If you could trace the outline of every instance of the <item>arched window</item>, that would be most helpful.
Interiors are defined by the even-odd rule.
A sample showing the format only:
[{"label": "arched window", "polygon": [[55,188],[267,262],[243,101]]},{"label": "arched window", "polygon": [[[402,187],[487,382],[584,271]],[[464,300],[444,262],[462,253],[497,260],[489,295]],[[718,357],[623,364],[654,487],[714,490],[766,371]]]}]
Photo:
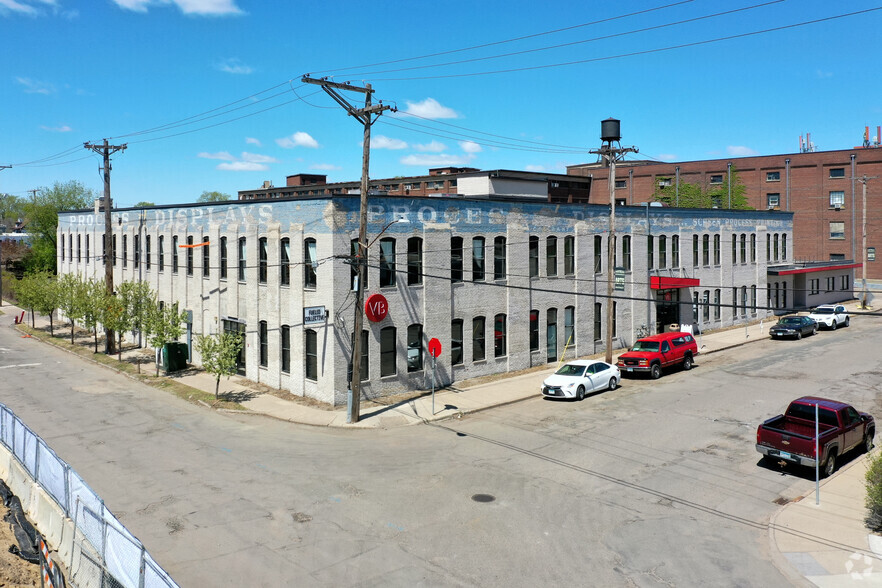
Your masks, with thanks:
[{"label": "arched window", "polygon": [[219,262],[220,268],[220,279],[227,279],[228,273],[228,262],[227,241],[227,237],[221,237],[220,242]]},{"label": "arched window", "polygon": [[529,277],[538,277],[539,273],[539,236],[529,236],[529,243],[528,257],[529,265]]},{"label": "arched window", "polygon": [[317,245],[316,240],[312,238],[304,239],[304,288],[308,288],[312,289],[317,287],[317,277],[316,273],[317,261]]},{"label": "arched window", "polygon": [[258,269],[258,282],[266,285],[268,277],[268,260],[267,237],[260,237],[258,241],[259,264]]},{"label": "arched window", "polygon": [[290,239],[286,237],[280,240],[280,247],[279,251],[280,263],[280,285],[286,286],[290,285]]},{"label": "arched window", "polygon": [[305,352],[304,356],[305,362],[305,378],[309,380],[317,381],[318,370],[317,351],[317,332],[311,329],[307,329],[304,333],[305,337]]},{"label": "arched window", "polygon": [[[194,240],[192,235],[188,235],[186,238],[187,249],[186,254],[186,275],[193,275],[194,269],[194,247],[193,249]],[[135,256],[137,264],[137,252]],[[137,241],[136,243],[136,251],[137,249]]]},{"label": "arched window", "polygon": [[418,285],[423,283],[423,267],[422,258],[423,240],[419,237],[410,237],[407,242],[407,281],[408,285]]},{"label": "arched window", "polygon": [[260,321],[258,330],[259,340],[259,365],[262,367],[268,367],[268,330],[267,321]]},{"label": "arched window", "polygon": [[459,365],[463,363],[463,319],[454,319],[451,323],[451,365]]},{"label": "arched window", "polygon": [[484,281],[485,277],[485,238],[479,236],[472,239],[472,281]]},{"label": "arched window", "polygon": [[539,310],[531,310],[529,317],[529,336],[530,352],[539,350]]},{"label": "arched window", "polygon": [[[203,277],[210,277],[210,253],[209,236],[204,236],[202,240],[203,245],[201,246],[202,252],[202,271]],[[148,249],[149,247],[149,235],[148,237]],[[148,269],[149,267],[149,257],[148,259]]]},{"label": "arched window", "polygon": [[546,333],[547,362],[557,361],[557,308],[550,308],[547,310]]},{"label": "arched window", "polygon": [[626,235],[622,237],[622,248],[623,266],[625,271],[631,271],[631,235]]},{"label": "arched window", "polygon": [[473,317],[472,338],[472,361],[478,361],[486,359],[485,341],[485,316]]},{"label": "arched window", "polygon": [[396,332],[395,326],[382,328],[380,334],[381,352],[380,356],[381,364],[381,377],[393,375],[397,373],[396,361],[397,357]]},{"label": "arched window", "polygon": [[699,238],[699,237],[696,233],[693,237],[693,267],[699,267],[700,263]]},{"label": "arched window", "polygon": [[502,236],[497,236],[494,240],[494,280],[505,280],[507,276],[507,248],[506,237]]},{"label": "arched window", "polygon": [[422,325],[418,324],[408,325],[407,334],[407,371],[412,372],[419,371],[423,369]]},{"label": "arched window", "polygon": [[497,314],[494,319],[494,353],[495,357],[504,357],[507,353],[507,318],[505,314]]},{"label": "arched window", "polygon": [[158,238],[158,259],[159,271],[164,272],[165,251],[164,246],[164,235],[160,235]]},{"label": "arched window", "polygon": [[575,320],[575,306],[567,306],[564,310],[564,335],[565,345],[573,346],[575,343],[575,332],[574,328]]},{"label": "arched window", "polygon": [[566,236],[564,239],[564,275],[575,275],[575,240],[574,236]]},{"label": "arched window", "polygon": [[719,266],[721,262],[721,237],[718,233],[713,235],[713,260],[715,266]]},{"label": "arched window", "polygon": [[750,259],[751,263],[756,263],[756,234],[752,233],[750,236]]},{"label": "arched window", "polygon": [[664,235],[660,235],[658,239],[658,265],[660,269],[667,269],[667,237]]},{"label": "arched window", "polygon": [[451,281],[455,283],[463,280],[463,237],[451,237],[451,252],[450,256],[451,274]]},{"label": "arched window", "polygon": [[680,267],[679,240],[679,235],[674,235],[671,239],[672,265],[675,269]]},{"label": "arched window", "polygon": [[745,264],[747,261],[747,251],[746,238],[746,234],[741,234],[740,239],[740,259],[742,264]]},{"label": "arched window", "polygon": [[281,372],[286,373],[290,373],[291,361],[291,352],[290,329],[289,325],[281,325],[280,330],[280,354]]},{"label": "arched window", "polygon": [[552,277],[557,275],[557,237],[553,236],[546,237],[546,275]]},{"label": "arched window", "polygon": [[379,241],[380,249],[379,269],[380,273],[380,287],[395,286],[396,281],[395,260],[395,238],[384,238]]},{"label": "arched window", "polygon": [[246,278],[246,237],[241,237],[238,241],[238,281],[245,282]]}]

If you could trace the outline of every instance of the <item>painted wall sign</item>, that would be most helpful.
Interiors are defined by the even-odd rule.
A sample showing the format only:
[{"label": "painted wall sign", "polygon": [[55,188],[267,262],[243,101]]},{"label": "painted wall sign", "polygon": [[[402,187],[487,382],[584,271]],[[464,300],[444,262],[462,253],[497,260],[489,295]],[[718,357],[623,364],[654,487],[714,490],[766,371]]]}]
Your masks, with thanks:
[{"label": "painted wall sign", "polygon": [[324,306],[317,306],[313,307],[303,307],[304,316],[303,321],[304,326],[319,324],[323,324],[326,316],[326,311]]},{"label": "painted wall sign", "polygon": [[387,316],[389,308],[387,300],[382,294],[374,294],[367,298],[365,305],[365,312],[368,319],[372,322],[380,322]]}]

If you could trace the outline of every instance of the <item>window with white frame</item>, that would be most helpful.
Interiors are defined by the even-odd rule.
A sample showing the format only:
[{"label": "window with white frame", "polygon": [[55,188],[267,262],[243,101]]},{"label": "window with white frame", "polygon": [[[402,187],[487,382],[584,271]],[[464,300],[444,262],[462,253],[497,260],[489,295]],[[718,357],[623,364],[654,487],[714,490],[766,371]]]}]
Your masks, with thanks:
[{"label": "window with white frame", "polygon": [[845,203],[845,191],[829,191],[830,203],[830,207],[838,209],[843,208]]},{"label": "window with white frame", "polygon": [[829,224],[829,239],[845,239],[845,223],[840,221],[831,221]]}]

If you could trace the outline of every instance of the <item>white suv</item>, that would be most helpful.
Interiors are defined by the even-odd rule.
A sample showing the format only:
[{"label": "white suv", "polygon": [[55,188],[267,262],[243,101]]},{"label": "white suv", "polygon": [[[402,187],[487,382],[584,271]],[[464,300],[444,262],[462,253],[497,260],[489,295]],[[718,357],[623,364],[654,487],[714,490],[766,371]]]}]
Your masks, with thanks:
[{"label": "white suv", "polygon": [[849,326],[849,317],[845,308],[843,305],[821,305],[814,309],[808,316],[814,320],[819,326],[833,330],[840,326]]}]

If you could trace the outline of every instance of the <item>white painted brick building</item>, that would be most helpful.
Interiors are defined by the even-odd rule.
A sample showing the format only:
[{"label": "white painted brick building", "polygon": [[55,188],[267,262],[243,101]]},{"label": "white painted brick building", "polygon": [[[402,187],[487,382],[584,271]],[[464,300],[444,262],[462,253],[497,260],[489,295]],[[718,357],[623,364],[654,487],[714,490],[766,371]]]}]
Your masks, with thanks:
[{"label": "white painted brick building", "polygon": [[[606,338],[608,206],[552,203],[528,199],[457,197],[382,197],[370,199],[368,235],[370,245],[366,297],[379,292],[388,300],[389,314],[378,324],[365,319],[366,357],[363,391],[370,398],[431,387],[431,358],[426,350],[429,338],[438,338],[444,348],[435,370],[439,385],[473,377],[522,369],[555,361],[565,352],[568,358],[602,352]],[[346,404],[355,296],[352,285],[351,246],[358,233],[358,195],[113,210],[112,228],[116,244],[114,281],[148,281],[160,300],[192,311],[192,335],[225,329],[243,331],[246,343],[241,369],[249,379],[335,405]],[[615,347],[629,346],[643,325],[650,333],[678,324],[698,324],[705,330],[740,324],[768,315],[767,272],[770,265],[791,262],[792,212],[703,210],[639,206],[616,208],[616,265],[624,269],[624,291],[615,291]],[[103,215],[83,211],[59,214],[58,271],[103,279]],[[304,308],[324,307],[328,316],[318,324],[304,325]],[[206,241],[206,247],[181,248]]]}]

